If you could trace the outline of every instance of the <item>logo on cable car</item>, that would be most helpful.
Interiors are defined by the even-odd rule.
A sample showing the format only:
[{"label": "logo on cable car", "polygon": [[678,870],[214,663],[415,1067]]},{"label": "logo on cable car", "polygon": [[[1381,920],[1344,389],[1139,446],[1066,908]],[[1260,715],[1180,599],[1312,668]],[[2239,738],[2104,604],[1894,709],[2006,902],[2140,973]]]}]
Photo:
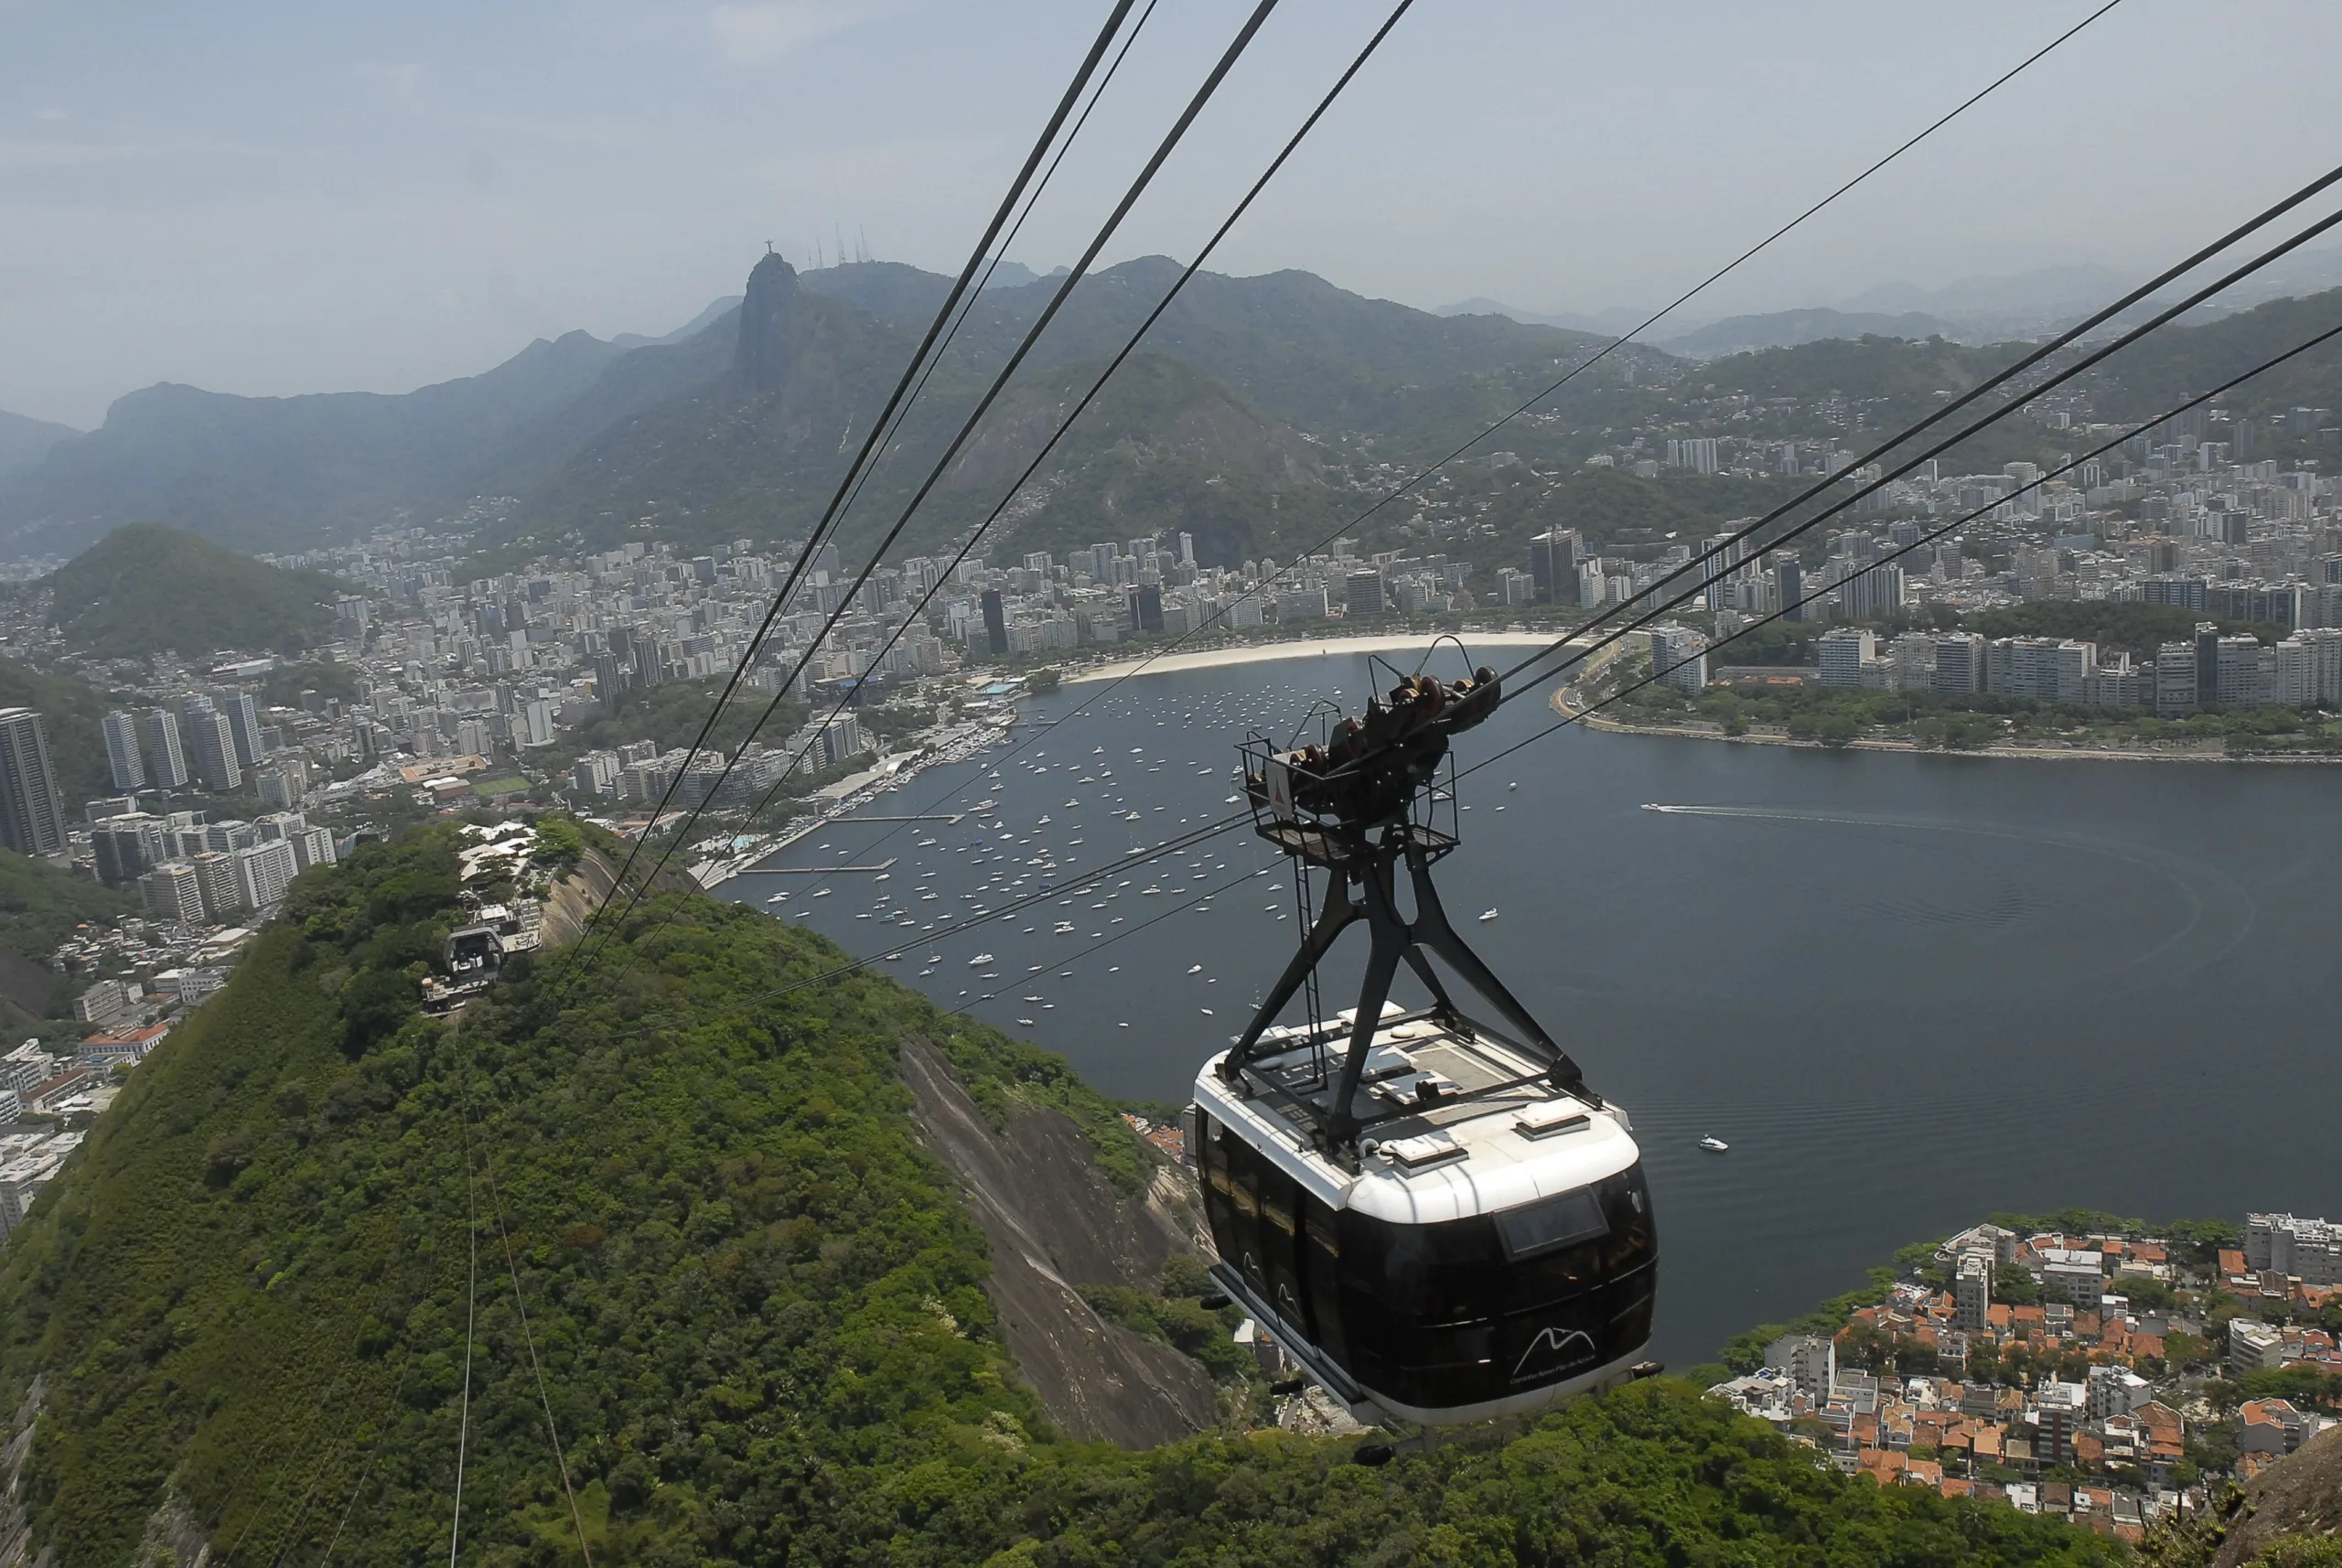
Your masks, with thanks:
[{"label": "logo on cable car", "polygon": [[1548,1380],[1592,1363],[1599,1357],[1595,1341],[1583,1330],[1545,1327],[1539,1332],[1517,1364],[1509,1380],[1516,1383],[1535,1380]]}]

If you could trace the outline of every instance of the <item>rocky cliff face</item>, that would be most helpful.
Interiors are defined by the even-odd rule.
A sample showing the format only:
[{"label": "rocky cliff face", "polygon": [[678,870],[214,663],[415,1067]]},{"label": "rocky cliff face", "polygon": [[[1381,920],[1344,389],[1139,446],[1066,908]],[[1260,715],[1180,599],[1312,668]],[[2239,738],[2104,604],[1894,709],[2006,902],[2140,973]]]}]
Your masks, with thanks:
[{"label": "rocky cliff face", "polygon": [[1054,1421],[1071,1435],[1139,1448],[1184,1438],[1210,1423],[1217,1411],[1214,1387],[1200,1365],[1174,1349],[1103,1321],[1079,1294],[1083,1284],[1153,1288],[1170,1252],[1190,1240],[1153,1204],[1123,1198],[1100,1176],[1076,1124],[1056,1111],[1025,1112],[995,1133],[940,1057],[920,1042],[908,1041],[898,1055],[902,1074],[916,1098],[918,1120],[927,1143],[964,1184],[972,1211],[992,1243],[993,1274],[988,1283],[1012,1354]]},{"label": "rocky cliff face", "polygon": [[796,270],[779,255],[769,253],[756,264],[748,278],[740,312],[735,374],[748,392],[762,393],[779,390],[787,381],[801,343],[798,312],[792,308],[800,295]]},{"label": "rocky cliff face", "polygon": [[2273,1559],[2284,1563],[2284,1547],[2295,1546],[2297,1559],[2305,1563],[2320,1561],[2306,1551],[2309,1542],[2326,1542],[2329,1551],[2342,1536],[2342,1430],[2330,1430],[2264,1472],[2245,1489],[2243,1502],[2212,1561],[2215,1568],[2243,1568]]},{"label": "rocky cliff face", "polygon": [[2230,1489],[2206,1515],[2157,1526],[2142,1546],[2141,1558],[2151,1568],[2319,1568],[2342,1561],[2342,1429],[2330,1430],[2268,1468],[2245,1487]]}]

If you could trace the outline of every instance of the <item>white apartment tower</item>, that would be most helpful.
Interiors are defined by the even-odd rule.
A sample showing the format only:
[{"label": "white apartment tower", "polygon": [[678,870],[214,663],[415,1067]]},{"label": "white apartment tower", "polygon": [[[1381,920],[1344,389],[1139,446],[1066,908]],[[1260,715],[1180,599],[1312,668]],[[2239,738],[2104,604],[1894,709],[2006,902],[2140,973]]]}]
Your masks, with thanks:
[{"label": "white apartment tower", "polygon": [[130,793],[142,788],[147,783],[135,718],[127,713],[117,710],[107,714],[102,723],[113,787],[118,792]]}]

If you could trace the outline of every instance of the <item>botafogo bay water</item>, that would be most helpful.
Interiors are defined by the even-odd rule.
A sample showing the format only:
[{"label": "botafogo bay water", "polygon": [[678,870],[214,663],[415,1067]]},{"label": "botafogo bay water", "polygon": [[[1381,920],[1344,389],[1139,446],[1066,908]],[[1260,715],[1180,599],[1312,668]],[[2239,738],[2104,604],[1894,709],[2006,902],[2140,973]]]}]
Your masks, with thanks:
[{"label": "botafogo bay water", "polygon": [[[1657,1203],[1664,1259],[1657,1353],[1679,1368],[1708,1358],[1728,1334],[1808,1310],[1899,1248],[2000,1211],[2084,1206],[2154,1218],[2342,1209],[2342,1051],[2337,1051],[2342,772],[2323,768],[2029,761],[1818,751],[1593,733],[1571,727],[1465,780],[1462,847],[1439,870],[1444,899],[1467,938],[1637,1124]],[[1138,677],[1060,726],[1050,725],[1096,690],[1076,685],[1027,703],[1023,750],[927,771],[863,809],[866,814],[987,810],[957,822],[837,822],[789,847],[771,865],[876,869],[747,873],[722,892],[821,930],[858,956],[901,952],[882,970],[1065,1057],[1108,1095],[1184,1104],[1197,1066],[1239,1030],[1297,938],[1286,865],[1245,831],[1092,886],[1086,869],[1234,811],[1234,744],[1254,726],[1287,737],[1309,703],[1338,694],[1355,709],[1377,676],[1361,654],[1336,654]],[[1541,701],[1521,700],[1457,743],[1466,767],[1552,721]],[[1052,897],[1015,917],[947,938],[926,931],[1047,882]]]}]

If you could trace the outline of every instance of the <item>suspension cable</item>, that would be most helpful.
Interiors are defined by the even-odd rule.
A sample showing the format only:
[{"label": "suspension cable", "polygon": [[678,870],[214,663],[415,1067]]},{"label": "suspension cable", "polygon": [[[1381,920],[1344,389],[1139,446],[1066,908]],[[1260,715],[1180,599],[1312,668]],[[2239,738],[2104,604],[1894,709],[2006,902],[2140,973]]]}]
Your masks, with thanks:
[{"label": "suspension cable", "polygon": [[[1169,131],[1077,263],[1069,269],[1060,285],[974,408],[886,535],[879,542],[869,559],[815,637],[811,641],[752,729],[752,735],[768,721],[815,651],[843,615],[936,485],[945,474],[988,411],[1074,290],[1145,189],[1251,42],[1279,0],[1261,0],[1198,91]],[[671,838],[651,875],[654,878],[688,835],[690,826],[705,809],[705,802],[738,763],[738,757],[731,760],[698,806],[694,806]],[[776,795],[804,754],[802,750],[777,778],[764,800],[768,801]],[[1376,38],[1377,44],[1413,1],[1402,0],[1399,8]],[[889,649],[912,622],[908,618],[886,640]],[[978,535],[1006,505],[1005,499],[979,530]],[[973,535],[954,560],[962,559],[974,542]],[[1114,362],[1118,365],[1129,351],[1128,348]],[[628,908],[640,898],[639,894],[629,900]],[[751,818],[763,808],[763,801],[750,814]],[[806,749],[810,750],[813,741],[809,737]],[[1344,83],[1356,70],[1345,74]],[[937,586],[949,578],[940,577]],[[929,589],[929,598],[936,589]]]},{"label": "suspension cable", "polygon": [[[2074,343],[2088,332],[2341,180],[2342,166],[2337,166],[2135,288],[1949,403],[1872,447],[1851,466],[1856,469],[1880,460],[1918,435]],[[2035,398],[2082,372],[2341,221],[2338,212],[2166,308],[1977,422],[1911,457],[1799,525],[1766,542],[1761,548],[1772,549],[1899,478]],[[1704,547],[1699,555],[1621,603],[1618,609],[1680,579],[1750,540],[1799,506],[1824,493],[1835,480],[1825,477],[1789,501]],[[1607,611],[1566,637],[1517,662],[1502,678],[1508,682],[1554,654],[1616,611]],[[1617,638],[1615,632],[1565,661],[1574,663]],[[1671,608],[1691,596],[1670,601]]]},{"label": "suspension cable", "polygon": [[[585,1568],[592,1568],[591,1555],[543,1374],[526,1311],[518,1264],[501,1208],[500,1194],[494,1174],[494,1147],[489,1145],[483,1176],[489,1187],[521,1334],[543,1412],[547,1434],[555,1455],[557,1470],[573,1522]],[[467,1137],[470,1120],[470,1099],[476,1069],[467,1052],[464,1088]]]},{"label": "suspension cable", "polygon": [[[801,579],[832,522],[838,517],[857,473],[868,464],[890,414],[904,404],[913,380],[1008,219],[1136,0],[1114,0],[1106,20],[921,340],[809,537],[694,739],[686,761],[705,746],[724,710],[753,666],[770,630]],[[679,768],[618,874],[617,886],[621,890],[638,853],[689,770]],[[581,939],[576,957],[583,957],[584,936],[591,935],[592,919]]]},{"label": "suspension cable", "polygon": [[477,1254],[478,1229],[473,1155],[471,1146],[469,1116],[467,1111],[463,1123],[463,1154],[465,1165],[467,1220],[467,1317],[458,1444],[450,1537],[449,1568],[455,1568],[460,1538],[460,1525],[467,1449],[468,1418],[477,1304]]},{"label": "suspension cable", "polygon": [[[2253,258],[2198,288],[2156,314],[2130,330],[2091,350],[2040,384],[1983,415],[1937,441],[1932,446],[1900,461],[1892,470],[1887,470],[1842,499],[1835,500],[1812,516],[1769,540],[1766,546],[1769,550],[1777,550],[1786,543],[1838,515],[1879,491],[1928,461],[1950,450],[2012,414],[2032,400],[2069,381],[2130,347],[2137,341],[2164,327],[2211,298],[2254,274],[2303,246],[2337,225],[2342,225],[2342,209],[2338,209],[2289,239],[2284,239]],[[1603,649],[1638,628],[1642,628],[1649,622],[1703,594],[1710,584],[1703,580],[1670,599],[1649,608],[1627,625],[1611,628],[1590,644],[1586,644],[1562,661],[1564,666],[1583,661],[1599,649]],[[1551,644],[1522,660],[1509,671],[1505,671],[1507,680],[1557,653],[1563,653],[1574,646],[1574,639],[1563,638],[1562,641]],[[1775,510],[1751,523],[1747,529],[1741,529],[1734,537],[1744,541],[1771,520],[1777,520],[1787,508],[1778,508]],[[2342,180],[2342,168],[2337,168],[2317,183],[2323,188],[2335,180]],[[1710,562],[1726,550],[1726,545],[1718,544],[1706,554]],[[1903,441],[1905,435],[1896,435],[1877,449],[1890,449]],[[1512,688],[1514,692],[1499,698],[1499,705],[1518,694],[1526,688]],[[1677,569],[1667,580],[1674,580],[1685,569]],[[2255,226],[2271,219],[2270,215],[2255,220]],[[1935,416],[1929,416],[1918,429],[1935,421]],[[2041,356],[2028,356],[2033,361]],[[1558,671],[1546,671],[1549,677]],[[1584,638],[1584,628],[1577,635]],[[1652,587],[1661,587],[1662,582]]]},{"label": "suspension cable", "polygon": [[[1405,480],[1303,553],[1305,559],[1412,491],[1452,462],[1563,388],[1862,184],[2114,8],[2122,0],[2110,0],[1697,283],[1635,327],[1617,338],[1461,446]],[[1265,593],[1284,573],[1239,594],[1204,621],[1165,646],[1149,652],[1058,719],[1059,726],[1192,640],[1223,624],[1232,607]],[[940,796],[922,810],[931,811],[953,799],[968,787],[968,780]],[[1000,760],[1018,755],[1037,736],[1014,746]],[[932,589],[911,611],[907,626],[932,596]],[[750,813],[751,822],[773,798],[769,793]],[[879,837],[882,844],[902,830],[899,824]]]},{"label": "suspension cable", "polygon": [[[2337,325],[2196,396],[2043,474],[2044,478],[2060,477],[2178,416],[2210,401],[2313,349],[2342,336],[2342,325]],[[1561,720],[1496,753],[1457,774],[1465,778],[1598,711],[1691,662],[1688,658],[1666,668],[1653,672],[1590,705],[1574,706]],[[1997,501],[1963,514],[1882,556],[1879,564],[1888,564],[1988,514]],[[1722,638],[1710,647],[1723,647],[1826,596],[1830,589],[1822,586]]]}]

